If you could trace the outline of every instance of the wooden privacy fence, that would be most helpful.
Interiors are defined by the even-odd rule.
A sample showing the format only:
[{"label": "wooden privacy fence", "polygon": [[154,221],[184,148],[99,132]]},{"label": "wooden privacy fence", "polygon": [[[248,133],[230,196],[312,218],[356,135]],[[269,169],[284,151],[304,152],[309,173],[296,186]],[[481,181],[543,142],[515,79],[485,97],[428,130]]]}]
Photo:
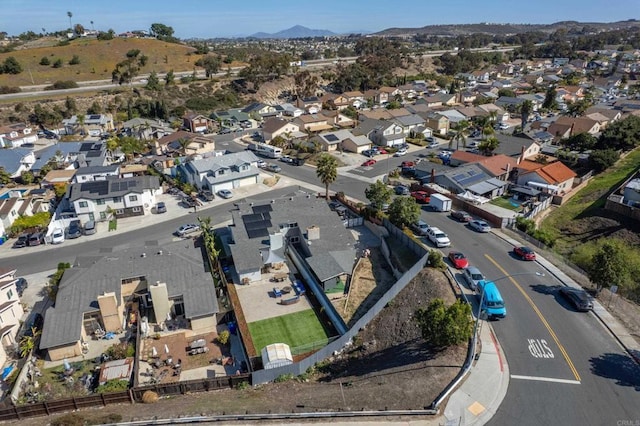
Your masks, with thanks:
[{"label": "wooden privacy fence", "polygon": [[155,392],[160,396],[167,396],[235,387],[239,384],[245,382],[250,383],[252,375],[244,374],[233,376],[228,376],[162,384],[133,388],[127,391],[91,395],[30,404],[5,408],[0,408],[0,421],[17,420],[33,417],[42,416],[90,407],[103,406],[114,404],[141,402],[144,392],[149,391]]}]

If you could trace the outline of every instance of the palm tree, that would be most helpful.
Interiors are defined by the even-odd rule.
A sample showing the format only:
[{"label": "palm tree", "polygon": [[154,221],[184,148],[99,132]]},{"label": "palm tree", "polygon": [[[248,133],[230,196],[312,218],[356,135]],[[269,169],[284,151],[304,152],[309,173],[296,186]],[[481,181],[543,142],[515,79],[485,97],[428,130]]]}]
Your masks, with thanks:
[{"label": "palm tree", "polygon": [[456,149],[459,149],[460,142],[462,142],[463,147],[466,148],[466,139],[467,133],[469,126],[469,122],[463,120],[456,124],[455,133],[449,142],[449,147],[450,149],[454,141],[456,142]]},{"label": "palm tree", "polygon": [[187,155],[186,151],[190,144],[191,144],[191,140],[187,138],[182,138],[178,140],[179,145],[182,152],[185,156]]},{"label": "palm tree", "polygon": [[70,23],[70,27],[71,31],[73,29],[71,19],[73,15],[72,12],[68,11],[67,14],[67,15],[69,18]]},{"label": "palm tree", "polygon": [[328,201],[329,197],[329,185],[334,182],[337,178],[337,161],[334,157],[327,153],[322,153],[319,158],[316,165],[317,167],[316,172],[317,176],[325,186],[326,191],[325,196]]},{"label": "palm tree", "polygon": [[84,114],[78,114],[77,117],[77,122],[82,134],[85,135],[86,135],[85,128],[84,126],[86,117]]}]

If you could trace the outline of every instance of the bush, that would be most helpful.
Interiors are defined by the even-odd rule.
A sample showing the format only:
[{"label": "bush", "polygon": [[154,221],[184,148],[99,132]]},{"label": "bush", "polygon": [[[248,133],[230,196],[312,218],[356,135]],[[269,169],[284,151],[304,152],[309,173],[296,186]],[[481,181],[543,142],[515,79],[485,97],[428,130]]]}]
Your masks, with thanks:
[{"label": "bush", "polygon": [[18,87],[6,86],[0,86],[0,94],[20,93],[21,91],[22,90]]},{"label": "bush", "polygon": [[39,63],[41,65],[46,66],[50,65],[50,61],[48,57],[47,56],[43,56],[45,57],[42,57]]},{"label": "bush", "polygon": [[69,65],[75,65],[80,64],[80,59],[78,55],[73,55],[72,59],[69,61]]},{"label": "bush", "polygon": [[64,89],[77,88],[78,86],[76,82],[69,80],[67,81],[57,81],[53,84],[49,86],[45,87],[44,91],[45,90],[60,90]]},{"label": "bush", "polygon": [[108,413],[91,419],[86,422],[87,425],[98,425],[118,423],[122,421],[123,415],[116,413]]},{"label": "bush", "polygon": [[159,397],[157,393],[152,391],[146,391],[143,393],[142,400],[143,402],[148,404],[157,402],[159,399]]},{"label": "bush", "polygon": [[127,390],[129,386],[129,382],[127,380],[113,379],[108,381],[103,385],[97,386],[95,393],[104,393],[119,392],[125,390]]},{"label": "bush", "polygon": [[436,347],[442,348],[463,343],[469,340],[473,332],[473,322],[471,319],[471,306],[459,300],[447,307],[442,299],[435,298],[426,309],[417,309],[415,317],[421,330],[423,338],[428,342]]},{"label": "bush", "polygon": [[429,254],[427,261],[427,266],[434,267],[432,268],[443,270],[447,267],[443,259],[443,256],[440,251],[436,250],[431,250],[430,249]]},{"label": "bush", "polygon": [[51,426],[84,426],[85,422],[84,417],[77,413],[69,413],[56,418],[51,421]]},{"label": "bush", "polygon": [[228,342],[230,337],[230,333],[228,330],[224,330],[219,334],[217,338],[218,342],[222,345],[226,345]]},{"label": "bush", "polygon": [[55,68],[61,68],[63,66],[63,62],[62,59],[58,58],[53,64],[52,67]]},{"label": "bush", "polygon": [[131,343],[122,342],[124,343],[115,344],[107,349],[104,354],[108,355],[112,360],[124,359],[128,357],[133,357],[135,354],[135,347]]}]

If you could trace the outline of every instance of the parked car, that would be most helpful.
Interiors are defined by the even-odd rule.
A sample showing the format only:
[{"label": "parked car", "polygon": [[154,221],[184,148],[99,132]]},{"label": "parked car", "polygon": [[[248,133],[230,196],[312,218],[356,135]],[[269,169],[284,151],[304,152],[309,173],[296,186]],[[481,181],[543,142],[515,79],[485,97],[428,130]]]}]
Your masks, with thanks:
[{"label": "parked car", "polygon": [[429,228],[429,225],[425,222],[421,220],[418,220],[418,221],[412,224],[411,227],[415,234],[422,236],[425,236],[428,228]]},{"label": "parked car", "polygon": [[430,201],[430,196],[427,192],[423,191],[415,191],[410,193],[411,197],[413,197],[416,201],[417,202],[422,204],[427,203]]},{"label": "parked car", "polygon": [[206,201],[212,201],[216,198],[215,197],[211,191],[206,191],[206,190],[200,192],[200,197]]},{"label": "parked car", "polygon": [[408,151],[407,150],[406,148],[401,148],[393,155],[396,157],[398,157],[406,155]]},{"label": "parked car", "polygon": [[191,197],[187,196],[182,199],[183,204],[188,208],[192,208],[197,206],[198,204],[196,200]]},{"label": "parked car", "polygon": [[86,222],[84,226],[84,234],[87,235],[92,235],[96,233],[97,231],[96,225],[95,221],[91,220],[90,220]]},{"label": "parked car", "polygon": [[30,246],[36,246],[40,245],[44,243],[44,233],[42,232],[35,232],[29,235],[28,244]]},{"label": "parked car", "polygon": [[372,165],[376,164],[376,160],[372,159],[366,160],[368,161],[363,162],[361,166],[363,167],[374,166]]},{"label": "parked car", "polygon": [[447,247],[451,244],[450,240],[447,235],[443,231],[436,227],[431,227],[427,229],[426,236],[435,246],[439,248],[443,247]]},{"label": "parked car", "polygon": [[386,149],[382,148],[378,148],[377,150],[379,154],[388,154],[388,151]]},{"label": "parked car", "polygon": [[437,148],[439,145],[439,143],[435,141],[431,141],[433,142],[429,142],[427,146],[429,148]]},{"label": "parked car", "polygon": [[26,288],[28,288],[28,282],[25,278],[21,277],[20,277],[16,279],[16,284],[17,292],[19,297],[22,297],[23,293]]},{"label": "parked car", "polygon": [[281,167],[275,164],[268,163],[266,167],[265,166],[266,170],[267,170],[271,172],[278,173],[282,171]]},{"label": "parked car", "polygon": [[396,195],[409,195],[410,193],[410,191],[408,187],[403,185],[399,185],[395,187],[395,191]]},{"label": "parked car", "polygon": [[449,259],[453,265],[456,269],[464,269],[468,267],[469,265],[468,259],[466,257],[462,252],[454,251],[450,251],[448,257]]},{"label": "parked car", "polygon": [[12,247],[15,248],[22,248],[27,246],[29,240],[30,234],[26,233],[24,233],[20,235],[14,243]]},{"label": "parked car", "polygon": [[506,130],[510,128],[510,126],[506,123],[501,123],[497,126],[499,130]]},{"label": "parked car", "polygon": [[415,167],[415,163],[412,161],[404,161],[401,163],[401,167],[404,168],[413,168]]},{"label": "parked car", "polygon": [[175,232],[175,235],[182,237],[199,231],[200,229],[199,225],[193,224],[183,224],[185,225],[181,225]]},{"label": "parked car", "polygon": [[476,290],[479,282],[485,280],[485,278],[481,272],[478,268],[473,266],[469,266],[464,270],[463,275],[464,278],[467,282],[469,286],[472,290]]},{"label": "parked car", "polygon": [[516,256],[523,260],[531,261],[535,261],[536,259],[536,255],[534,251],[530,248],[526,246],[522,246],[518,247],[514,247],[513,252]]},{"label": "parked car", "polygon": [[74,239],[79,237],[83,234],[82,233],[80,222],[79,220],[75,220],[70,223],[70,224],[67,231],[67,238],[70,239]]},{"label": "parked car", "polygon": [[283,156],[278,159],[282,162],[289,164],[292,164],[294,162],[293,158],[292,158],[288,156]]},{"label": "parked car", "polygon": [[589,311],[593,309],[593,300],[591,296],[584,290],[570,287],[561,287],[560,290],[560,294],[568,300],[577,310],[585,312]]},{"label": "parked car", "polygon": [[217,192],[217,193],[219,196],[225,199],[229,199],[233,197],[233,194],[231,190],[226,189],[222,189]]},{"label": "parked car", "polygon": [[22,331],[22,336],[33,337],[34,335],[34,331],[36,332],[41,330],[43,326],[44,320],[43,316],[39,313],[34,313],[23,325]]},{"label": "parked car", "polygon": [[65,234],[63,229],[56,228],[52,233],[51,238],[51,243],[54,244],[59,244],[64,242],[65,240]]},{"label": "parked car", "polygon": [[429,143],[433,143],[436,142],[435,138],[433,137],[427,137],[426,136],[425,141]]},{"label": "parked car", "polygon": [[362,152],[362,154],[366,156],[367,157],[372,157],[378,154],[378,151],[376,150],[370,149]]},{"label": "parked car", "polygon": [[263,160],[258,160],[257,163],[257,167],[264,169],[266,167],[267,163]]},{"label": "parked car", "polygon": [[451,216],[455,219],[460,222],[470,222],[473,220],[472,216],[467,213],[468,212],[460,211],[451,211]]},{"label": "parked car", "polygon": [[167,211],[166,204],[163,202],[158,202],[156,206],[156,213],[159,214],[166,213]]},{"label": "parked car", "polygon": [[469,227],[474,230],[478,232],[487,233],[491,231],[491,229],[490,225],[486,222],[482,220],[473,220],[469,222]]}]

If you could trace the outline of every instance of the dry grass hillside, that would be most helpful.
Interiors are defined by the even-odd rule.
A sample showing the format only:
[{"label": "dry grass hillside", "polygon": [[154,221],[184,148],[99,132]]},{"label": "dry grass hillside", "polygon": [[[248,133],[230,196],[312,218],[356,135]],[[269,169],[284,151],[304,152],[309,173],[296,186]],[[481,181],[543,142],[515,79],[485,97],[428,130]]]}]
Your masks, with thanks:
[{"label": "dry grass hillside", "polygon": [[[128,51],[138,49],[150,59],[140,73],[145,74],[154,71],[161,73],[171,70],[177,71],[190,71],[196,68],[194,64],[200,56],[193,53],[194,49],[188,46],[151,39],[134,39],[114,38],[113,40],[101,41],[94,39],[80,39],[71,41],[69,45],[63,46],[46,46],[24,49],[0,54],[0,62],[11,56],[15,57],[22,67],[24,72],[16,75],[0,74],[0,86],[20,86],[48,84],[61,80],[85,81],[94,80],[110,80],[112,71],[117,63],[125,59]],[[68,65],[74,54],[80,58],[80,63],[76,65]],[[52,68],[53,64],[60,57],[64,65],[60,68]],[[50,65],[39,65],[42,57],[49,57]]]}]

